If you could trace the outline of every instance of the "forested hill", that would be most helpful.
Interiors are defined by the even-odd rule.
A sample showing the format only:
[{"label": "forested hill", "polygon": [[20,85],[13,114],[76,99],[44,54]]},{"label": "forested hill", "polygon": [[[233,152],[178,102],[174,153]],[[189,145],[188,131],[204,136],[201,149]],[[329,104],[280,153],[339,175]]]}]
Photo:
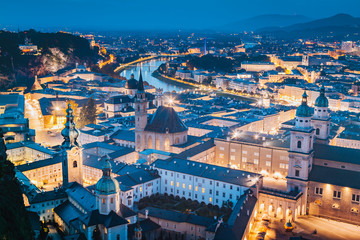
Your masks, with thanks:
[{"label": "forested hill", "polygon": [[[91,50],[88,40],[81,37],[62,32],[54,33],[45,33],[37,32],[34,30],[28,30],[30,31],[16,33],[4,31],[0,31],[0,90],[20,85],[31,86],[35,75],[44,75],[58,71],[60,69],[73,65],[77,62],[81,63],[86,62],[90,65],[96,62],[98,56],[96,50]],[[19,45],[24,44],[26,36],[32,44],[37,46],[41,53],[40,55],[23,55],[19,49]]]}]

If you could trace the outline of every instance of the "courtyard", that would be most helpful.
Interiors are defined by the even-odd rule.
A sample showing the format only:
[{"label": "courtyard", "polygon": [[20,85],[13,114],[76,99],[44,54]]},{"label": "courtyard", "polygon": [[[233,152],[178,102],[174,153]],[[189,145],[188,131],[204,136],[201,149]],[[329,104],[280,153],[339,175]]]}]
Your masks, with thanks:
[{"label": "courtyard", "polygon": [[222,207],[210,204],[200,203],[197,201],[189,200],[191,199],[179,198],[178,196],[168,195],[163,195],[157,194],[149,197],[142,198],[138,203],[137,208],[140,210],[147,207],[156,207],[164,209],[172,210],[188,214],[194,214],[200,216],[211,218],[223,218],[225,222],[229,217],[232,211],[232,204],[225,203]]}]

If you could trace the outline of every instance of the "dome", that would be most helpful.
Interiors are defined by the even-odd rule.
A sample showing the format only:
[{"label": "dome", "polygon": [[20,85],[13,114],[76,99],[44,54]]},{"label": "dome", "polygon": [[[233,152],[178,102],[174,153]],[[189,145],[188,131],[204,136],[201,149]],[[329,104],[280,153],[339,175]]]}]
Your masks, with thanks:
[{"label": "dome", "polygon": [[102,178],[97,182],[96,186],[96,190],[98,194],[105,195],[114,194],[118,192],[119,192],[119,184],[116,179],[110,178]]},{"label": "dome", "polygon": [[323,87],[321,87],[320,94],[318,98],[316,99],[315,104],[316,107],[328,107],[329,105],[329,103],[327,97],[325,95],[325,88]]},{"label": "dome", "polygon": [[132,74],[130,79],[126,81],[125,88],[128,89],[137,89],[138,87],[138,81],[135,79],[133,74]]},{"label": "dome", "polygon": [[311,117],[312,115],[312,110],[307,104],[307,95],[305,91],[303,95],[302,98],[303,96],[302,104],[297,108],[296,112],[296,116],[299,117]]},{"label": "dome", "polygon": [[119,185],[118,181],[112,178],[111,175],[111,165],[108,159],[106,159],[103,166],[103,174],[102,178],[98,181],[95,187],[97,193],[103,195],[105,195],[114,194],[119,192]]}]

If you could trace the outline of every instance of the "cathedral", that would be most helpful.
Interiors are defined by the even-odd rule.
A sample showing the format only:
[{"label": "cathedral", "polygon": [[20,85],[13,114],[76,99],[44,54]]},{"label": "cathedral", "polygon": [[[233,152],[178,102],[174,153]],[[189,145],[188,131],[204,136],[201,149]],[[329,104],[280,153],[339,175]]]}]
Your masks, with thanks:
[{"label": "cathedral", "polygon": [[154,149],[166,151],[171,151],[171,145],[179,145],[187,142],[188,129],[179,117],[176,112],[172,107],[163,106],[159,106],[149,122],[147,112],[148,101],[145,94],[142,76],[141,71],[136,95],[135,106],[135,149],[140,152],[146,149]]}]

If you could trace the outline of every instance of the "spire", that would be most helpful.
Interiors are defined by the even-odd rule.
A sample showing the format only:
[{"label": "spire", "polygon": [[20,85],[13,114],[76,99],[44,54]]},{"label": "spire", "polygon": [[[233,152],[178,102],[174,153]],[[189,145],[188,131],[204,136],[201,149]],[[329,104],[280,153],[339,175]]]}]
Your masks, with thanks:
[{"label": "spire", "polygon": [[143,83],[142,72],[140,68],[139,80],[138,87],[138,92],[143,92],[144,91],[144,87]]},{"label": "spire", "polygon": [[70,101],[68,104],[68,108],[66,110],[67,116],[66,114],[66,119],[65,128],[62,130],[61,135],[63,136],[64,140],[62,144],[63,147],[67,149],[70,149],[75,146],[79,146],[79,144],[77,142],[77,137],[79,136],[79,132],[78,131],[75,127],[73,111],[71,107]]},{"label": "spire", "polygon": [[107,155],[106,155],[103,167],[102,168],[103,173],[103,177],[108,178],[112,177],[111,176],[111,164],[109,160],[111,158]]},{"label": "spire", "polygon": [[305,90],[302,96],[302,105],[307,105],[307,99],[308,95],[307,94]]}]

